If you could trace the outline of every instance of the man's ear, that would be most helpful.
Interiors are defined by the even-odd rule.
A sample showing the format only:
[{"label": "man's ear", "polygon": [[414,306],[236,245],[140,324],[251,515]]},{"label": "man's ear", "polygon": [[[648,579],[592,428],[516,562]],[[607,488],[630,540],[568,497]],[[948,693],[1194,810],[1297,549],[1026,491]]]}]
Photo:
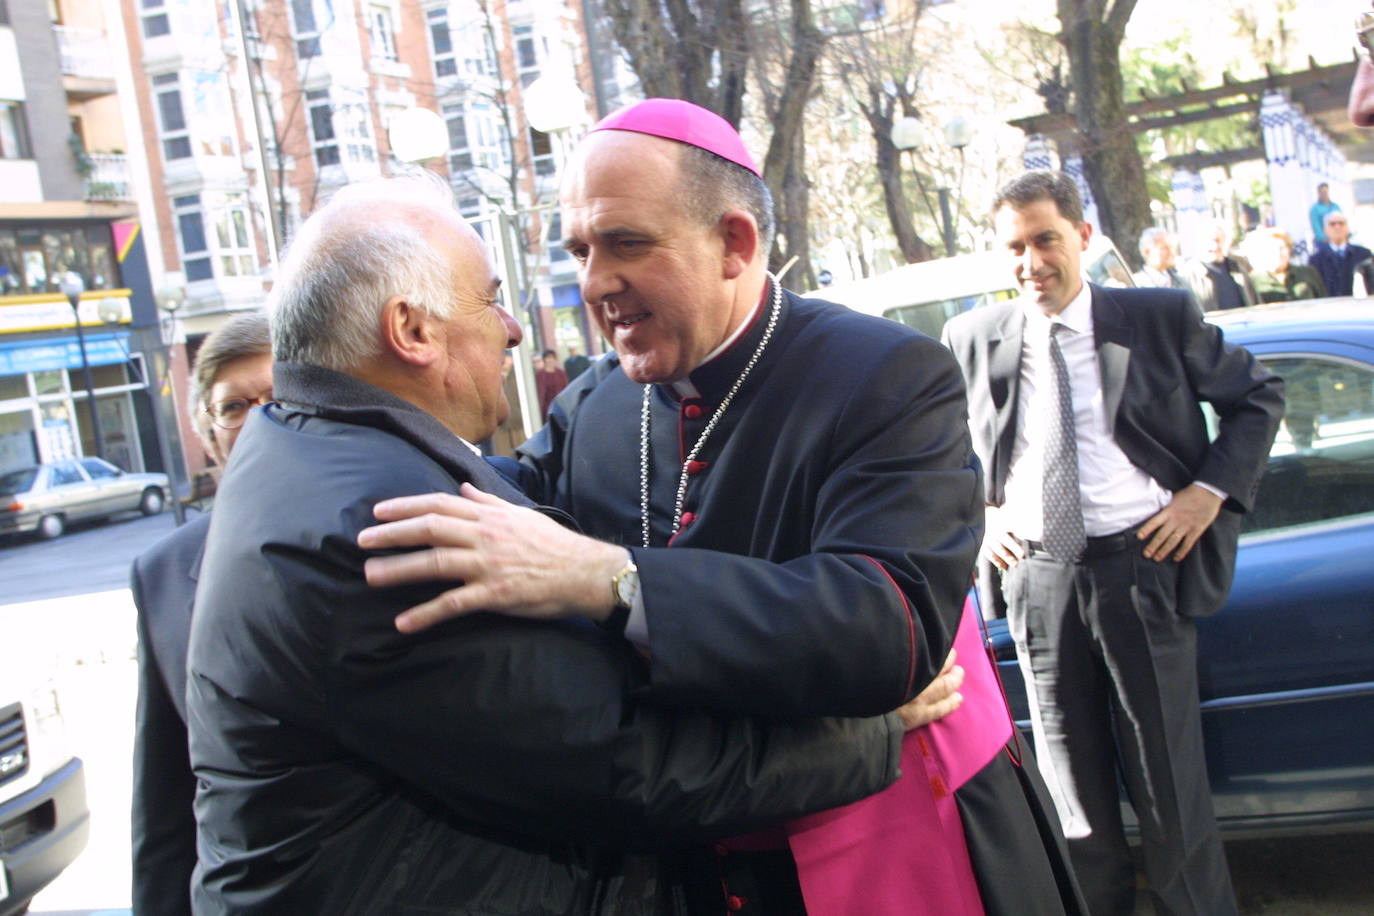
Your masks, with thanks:
[{"label": "man's ear", "polygon": [[1085,220],[1077,227],[1081,240],[1081,250],[1086,251],[1089,245],[1089,241],[1093,232],[1093,225]]},{"label": "man's ear", "polygon": [[723,259],[724,278],[732,280],[740,276],[753,261],[759,252],[759,229],[753,216],[744,210],[735,209],[727,212],[721,217],[720,226],[724,242]]},{"label": "man's ear", "polygon": [[384,304],[379,321],[381,345],[385,354],[408,364],[418,366],[429,366],[438,358],[441,348],[437,324],[426,310],[413,305],[404,297],[394,296]]}]

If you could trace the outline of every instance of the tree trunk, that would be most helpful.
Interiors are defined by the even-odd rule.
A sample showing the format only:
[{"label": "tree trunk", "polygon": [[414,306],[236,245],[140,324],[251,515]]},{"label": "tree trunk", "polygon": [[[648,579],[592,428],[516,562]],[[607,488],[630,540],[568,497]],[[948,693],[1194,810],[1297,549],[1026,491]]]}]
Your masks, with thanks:
[{"label": "tree trunk", "polygon": [[809,0],[792,0],[789,30],[791,55],[786,68],[783,86],[769,114],[774,129],[763,164],[763,177],[774,199],[778,218],[779,236],[770,255],[770,267],[776,271],[795,255],[801,271],[792,277],[810,277],[812,273],[809,257],[809,190],[803,168],[804,152],[803,117],[811,93],[824,40],[814,21]]},{"label": "tree trunk", "polygon": [[1070,64],[1070,80],[1074,95],[1074,112],[1078,124],[1084,175],[1097,205],[1101,232],[1112,238],[1133,267],[1139,267],[1139,254],[1133,242],[1152,222],[1143,164],[1126,116],[1119,57],[1124,30],[1136,0],[1058,0],[1058,11]]}]

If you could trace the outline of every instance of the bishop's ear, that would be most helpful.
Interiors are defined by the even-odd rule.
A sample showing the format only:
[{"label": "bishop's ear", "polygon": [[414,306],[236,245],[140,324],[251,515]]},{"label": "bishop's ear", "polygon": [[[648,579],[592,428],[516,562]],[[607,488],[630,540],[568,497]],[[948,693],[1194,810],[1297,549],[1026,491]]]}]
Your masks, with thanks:
[{"label": "bishop's ear", "polygon": [[721,218],[720,227],[723,236],[724,248],[724,275],[726,279],[734,279],[741,275],[758,254],[760,238],[758,226],[753,216],[745,210],[735,209],[726,212]]},{"label": "bishop's ear", "polygon": [[379,320],[380,342],[385,353],[408,364],[427,367],[437,359],[442,348],[437,324],[426,310],[410,303],[405,297],[393,296],[383,307]]}]

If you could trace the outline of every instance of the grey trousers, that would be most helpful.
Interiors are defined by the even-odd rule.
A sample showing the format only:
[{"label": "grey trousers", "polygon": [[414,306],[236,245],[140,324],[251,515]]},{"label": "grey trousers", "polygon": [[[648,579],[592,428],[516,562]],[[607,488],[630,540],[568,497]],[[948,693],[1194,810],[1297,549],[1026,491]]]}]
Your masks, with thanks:
[{"label": "grey trousers", "polygon": [[1135,911],[1135,874],[1121,819],[1117,774],[1119,769],[1140,824],[1145,870],[1156,912],[1181,916],[1228,916],[1238,911],[1215,819],[1205,765],[1198,692],[1195,624],[1175,613],[1178,564],[1147,561],[1133,542],[1124,549],[1066,564],[1036,552],[1003,575],[1009,623],[1026,683],[1039,765],[1063,824],[1073,864],[1093,916],[1128,916]]}]

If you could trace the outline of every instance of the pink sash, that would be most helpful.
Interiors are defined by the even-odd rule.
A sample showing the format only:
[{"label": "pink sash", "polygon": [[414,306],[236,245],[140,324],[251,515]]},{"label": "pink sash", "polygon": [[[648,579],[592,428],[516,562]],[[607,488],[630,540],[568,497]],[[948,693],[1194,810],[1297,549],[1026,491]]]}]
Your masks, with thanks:
[{"label": "pink sash", "polygon": [[901,779],[884,791],[851,805],[799,819],[785,826],[808,912],[814,916],[863,912],[875,916],[984,916],[953,792],[996,757],[1011,736],[1011,718],[983,642],[975,604],[967,599],[956,637],[957,663],[965,669],[962,706],[944,719],[908,733],[903,740]]}]

